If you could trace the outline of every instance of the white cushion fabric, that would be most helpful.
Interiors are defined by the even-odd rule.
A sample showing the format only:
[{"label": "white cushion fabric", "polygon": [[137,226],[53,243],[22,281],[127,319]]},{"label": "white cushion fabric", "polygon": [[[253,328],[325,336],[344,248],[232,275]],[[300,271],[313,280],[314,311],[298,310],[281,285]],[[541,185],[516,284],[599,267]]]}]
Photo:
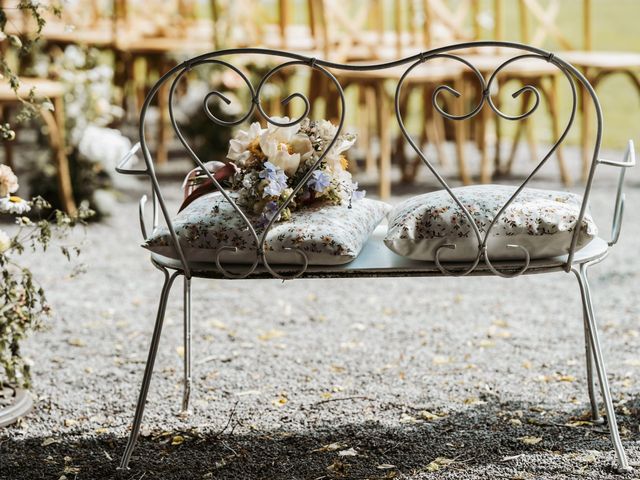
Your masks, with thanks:
[{"label": "white cushion fabric", "polygon": [[[522,259],[525,255],[520,249],[508,248],[509,244],[519,245],[527,249],[532,259],[546,258],[564,254],[568,252],[582,202],[582,197],[571,193],[525,188],[518,195],[491,229],[487,243],[489,259],[494,260]],[[386,246],[396,253],[417,260],[434,261],[438,248],[446,244],[456,244],[456,249],[442,248],[440,255],[440,261],[474,261],[478,252],[478,241],[466,216],[445,189],[409,198],[396,207],[389,216],[389,227],[385,240]],[[498,185],[478,185],[452,189],[456,196],[472,215],[483,236],[496,214],[514,193],[517,187]],[[578,236],[577,249],[587,245],[597,234],[597,228],[588,211],[582,222]]]},{"label": "white cushion fabric", "polygon": [[[265,248],[267,259],[272,265],[302,263],[301,255],[283,249],[296,247],[306,254],[310,265],[335,265],[348,263],[357,257],[371,233],[391,209],[391,205],[368,199],[353,200],[352,209],[345,205],[320,205],[310,206],[293,212],[290,220],[275,223],[268,233]],[[256,245],[250,232],[240,216],[219,192],[199,197],[175,217],[172,221],[187,260],[197,262],[215,262],[218,250],[224,246],[238,247],[238,253],[223,251],[220,256],[221,263],[253,263],[256,257]],[[160,227],[142,245],[148,249],[163,256],[178,258],[167,227]],[[258,218],[249,216],[249,219],[255,227]],[[263,231],[256,228],[258,235]]]}]

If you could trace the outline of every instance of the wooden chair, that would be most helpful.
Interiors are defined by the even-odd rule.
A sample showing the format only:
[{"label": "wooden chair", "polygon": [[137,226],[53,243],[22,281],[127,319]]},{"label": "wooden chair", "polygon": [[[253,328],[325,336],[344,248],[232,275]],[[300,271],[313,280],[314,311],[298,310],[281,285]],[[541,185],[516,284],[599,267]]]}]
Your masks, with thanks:
[{"label": "wooden chair", "polygon": [[[21,78],[17,94],[12,90],[7,82],[0,82],[0,108],[6,120],[10,110],[21,104],[21,99],[25,100],[29,98],[32,88],[37,99],[49,99],[54,107],[53,112],[45,108],[39,109],[39,114],[47,127],[47,131],[56,167],[59,198],[62,208],[68,213],[72,215],[77,211],[73,195],[69,167],[66,151],[64,104],[63,98],[65,91],[64,86],[59,82],[38,78]],[[7,140],[4,145],[5,149],[5,160],[8,165],[14,166],[12,142]]]},{"label": "wooden chair", "polygon": [[[352,9],[337,8],[333,1],[315,0],[314,20],[318,23],[314,29],[322,38],[316,43],[323,44],[327,56],[332,60],[356,65],[379,62],[402,55],[409,55],[423,50],[423,34],[418,27],[415,3],[396,0],[390,4],[379,1],[371,2],[369,10],[356,1]],[[403,72],[399,69],[383,69],[369,72],[341,71],[336,73],[343,85],[357,90],[360,143],[366,145],[365,168],[370,173],[378,169],[379,194],[383,199],[391,195],[391,164],[394,157],[398,160],[403,181],[411,181],[415,178],[420,164],[419,160],[411,161],[405,157],[403,141],[396,142],[394,154],[390,117],[393,116],[392,97],[385,87],[390,83],[397,83]],[[417,69],[407,82],[407,89],[401,100],[401,109],[406,112],[411,89],[419,89],[426,100],[435,89],[443,83],[453,84],[461,74],[459,66],[441,62],[436,69],[432,62],[428,67]],[[435,145],[439,160],[444,163],[446,158],[443,120],[440,116],[432,115],[432,109],[424,103],[420,133],[422,144],[428,140]],[[315,99],[326,98],[328,107],[327,117],[332,118],[338,113],[330,108],[335,105],[337,98],[329,83],[316,73],[312,79],[310,97],[312,104]],[[455,137],[461,178],[466,183],[471,181],[464,163],[463,138],[456,133]],[[375,159],[371,145],[371,132],[379,139],[379,163]],[[387,30],[383,19],[395,18],[392,30]],[[345,18],[345,10],[350,15],[349,19]],[[411,14],[403,17],[403,11]],[[463,127],[456,123],[455,129]],[[376,125],[372,132],[371,123]]]},{"label": "wooden chair", "polygon": [[[566,37],[555,23],[555,18],[550,15],[539,0],[520,0],[520,7],[523,15],[536,21],[538,25],[538,32],[531,43],[541,46],[548,37],[567,51],[560,52],[567,60],[580,69],[595,89],[606,79],[614,75],[622,75],[628,78],[639,96],[640,94],[640,52],[618,51],[602,51],[594,50],[593,31],[593,0],[581,0],[582,6],[582,33],[581,46]],[[593,121],[593,112],[587,97],[587,93],[582,89],[580,106],[582,115],[581,140],[583,164],[582,177],[586,180],[590,158],[589,151],[591,147],[593,135],[592,127]],[[557,12],[557,2],[552,2],[553,12]],[[615,8],[613,3],[606,8]]]},{"label": "wooden chair", "polygon": [[[427,0],[427,19],[431,22],[427,30],[432,33],[427,37],[432,43],[427,46],[431,48],[436,47],[443,42],[466,42],[470,39],[478,40],[484,34],[480,19],[482,13],[480,1],[476,0],[459,3],[456,10],[441,0]],[[511,81],[534,87],[540,92],[547,105],[552,124],[554,140],[561,134],[558,119],[558,80],[562,74],[553,66],[534,59],[524,59],[513,63],[496,78],[497,93],[494,100],[497,106],[501,105],[501,94],[505,84]],[[489,128],[491,115],[484,109],[481,113],[482,122],[477,122],[475,136],[480,152],[480,183],[489,183],[492,179],[494,172],[507,173],[512,165],[521,136],[525,131],[532,159],[536,161],[538,152],[534,132],[533,117],[527,117],[523,122],[519,122],[508,159],[506,168],[501,166],[502,120],[499,116],[494,116],[495,134],[495,149],[493,165],[489,156],[490,133]],[[484,49],[478,54],[474,53],[461,55],[475,66],[485,77],[491,74],[509,58],[497,47],[496,49]],[[492,38],[499,41],[504,39],[504,0],[493,0],[490,11],[493,18],[493,25],[490,31]],[[465,74],[467,95],[473,99],[483,94],[477,90],[478,83],[475,72],[466,69]],[[561,179],[566,184],[571,184],[571,179],[565,164],[562,144],[556,152]],[[522,97],[520,110],[521,114],[527,111],[530,99],[526,93]],[[523,38],[523,43],[527,43],[527,38]],[[471,17],[465,20],[465,14]]]}]

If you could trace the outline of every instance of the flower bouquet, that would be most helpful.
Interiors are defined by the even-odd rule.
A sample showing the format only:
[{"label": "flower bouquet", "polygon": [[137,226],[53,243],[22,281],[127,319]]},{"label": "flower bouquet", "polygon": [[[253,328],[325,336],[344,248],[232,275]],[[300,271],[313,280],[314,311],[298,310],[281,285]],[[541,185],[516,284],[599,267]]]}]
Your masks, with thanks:
[{"label": "flower bouquet", "polygon": [[[338,135],[338,128],[327,120],[313,121],[306,119],[298,124],[290,126],[278,126],[270,124],[264,128],[257,122],[251,124],[247,131],[241,130],[230,140],[226,163],[220,162],[210,162],[206,165],[216,180],[230,189],[232,196],[238,205],[258,217],[258,226],[266,226],[271,220],[284,221],[290,219],[292,211],[324,202],[328,204],[348,204],[364,196],[365,191],[359,191],[348,170],[348,163],[344,153],[355,144],[355,135],[349,134]],[[197,169],[189,173],[185,182],[185,199],[181,210],[198,197],[216,189],[205,173]],[[309,176],[277,218],[273,217],[311,170]],[[280,124],[286,124],[291,121],[286,117],[273,119]],[[319,159],[337,135],[336,141],[319,163]]]}]

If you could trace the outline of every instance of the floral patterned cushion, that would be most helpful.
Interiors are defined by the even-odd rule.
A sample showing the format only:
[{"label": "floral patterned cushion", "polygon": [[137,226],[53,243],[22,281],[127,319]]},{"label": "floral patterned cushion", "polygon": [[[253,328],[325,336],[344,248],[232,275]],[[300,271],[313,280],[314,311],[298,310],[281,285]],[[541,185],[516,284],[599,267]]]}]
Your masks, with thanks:
[{"label": "floral patterned cushion", "polygon": [[[268,234],[265,249],[270,264],[293,264],[302,262],[299,254],[283,250],[287,248],[299,248],[306,254],[310,265],[332,265],[348,263],[356,258],[369,236],[390,210],[391,206],[382,202],[366,199],[354,200],[350,209],[347,205],[324,205],[311,206],[293,212],[290,220],[274,223]],[[201,262],[215,262],[218,250],[225,246],[238,247],[238,253],[223,251],[220,256],[221,263],[253,263],[256,257],[256,246],[251,233],[233,207],[218,192],[199,197],[172,220],[188,261]],[[165,257],[177,258],[168,229],[163,227],[157,229],[142,246]],[[263,230],[255,225],[259,224],[257,216],[249,218],[260,237]]]},{"label": "floral patterned cushion", "polygon": [[[567,254],[583,199],[573,193],[525,188],[516,197],[490,231],[487,243],[488,255],[491,260],[523,259],[524,254],[520,249],[506,247],[510,244],[519,245],[527,249],[532,259]],[[456,249],[442,248],[440,255],[440,261],[473,261],[477,257],[478,241],[467,218],[445,189],[411,198],[398,205],[389,216],[389,227],[385,240],[386,246],[399,255],[418,260],[434,261],[437,249],[446,244],[456,244]],[[480,231],[484,233],[497,213],[515,191],[515,187],[498,185],[478,185],[452,189],[457,197],[473,216]],[[578,235],[577,248],[582,248],[597,235],[597,228],[591,216],[587,213],[584,218]]]}]

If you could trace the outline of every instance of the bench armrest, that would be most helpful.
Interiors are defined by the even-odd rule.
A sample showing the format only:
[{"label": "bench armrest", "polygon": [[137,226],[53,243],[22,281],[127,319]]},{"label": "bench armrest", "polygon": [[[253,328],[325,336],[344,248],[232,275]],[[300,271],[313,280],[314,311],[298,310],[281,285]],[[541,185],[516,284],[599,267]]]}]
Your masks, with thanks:
[{"label": "bench armrest", "polygon": [[121,160],[115,168],[118,173],[128,175],[147,175],[149,170],[145,169],[131,169],[127,167],[131,161],[137,159],[136,154],[140,149],[140,142],[137,142]]},{"label": "bench armrest", "polygon": [[611,246],[615,245],[618,241],[620,234],[623,215],[625,198],[624,189],[624,182],[625,174],[627,169],[636,165],[634,145],[633,141],[629,140],[623,161],[619,161],[599,159],[597,163],[620,168],[620,173],[618,179],[616,198],[614,209],[614,214],[612,222],[611,237],[608,243]]}]

